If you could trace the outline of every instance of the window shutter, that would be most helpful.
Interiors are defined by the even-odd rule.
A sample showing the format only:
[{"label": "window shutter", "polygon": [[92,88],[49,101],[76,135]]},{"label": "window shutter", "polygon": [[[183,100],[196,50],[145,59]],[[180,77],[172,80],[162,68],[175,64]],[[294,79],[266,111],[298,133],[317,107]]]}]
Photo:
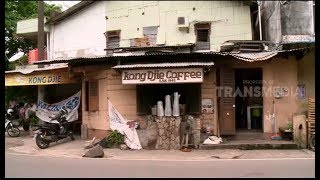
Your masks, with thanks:
[{"label": "window shutter", "polygon": [[92,80],[94,81],[89,81],[89,111],[98,111],[99,109],[99,92],[98,81],[96,80]]}]

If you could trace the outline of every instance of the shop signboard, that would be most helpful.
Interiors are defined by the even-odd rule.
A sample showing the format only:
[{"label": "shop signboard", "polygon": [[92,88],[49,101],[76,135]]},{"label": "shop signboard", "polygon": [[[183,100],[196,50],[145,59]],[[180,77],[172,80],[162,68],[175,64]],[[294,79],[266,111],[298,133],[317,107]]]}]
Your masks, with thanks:
[{"label": "shop signboard", "polygon": [[16,73],[6,73],[5,76],[5,86],[15,86],[36,85],[41,85],[62,84],[66,84],[75,83],[76,81],[69,78],[69,76],[68,72],[65,68],[64,70],[55,70],[35,72],[27,74],[22,74],[18,72]]},{"label": "shop signboard", "polygon": [[167,68],[169,69],[150,69],[136,70],[138,69],[132,70],[123,70],[122,73],[122,84],[160,84],[181,83],[202,83],[203,81],[203,69],[201,68],[183,68],[171,69]]},{"label": "shop signboard", "polygon": [[213,100],[211,99],[202,99],[202,113],[205,114],[210,113],[214,113],[214,111]]}]

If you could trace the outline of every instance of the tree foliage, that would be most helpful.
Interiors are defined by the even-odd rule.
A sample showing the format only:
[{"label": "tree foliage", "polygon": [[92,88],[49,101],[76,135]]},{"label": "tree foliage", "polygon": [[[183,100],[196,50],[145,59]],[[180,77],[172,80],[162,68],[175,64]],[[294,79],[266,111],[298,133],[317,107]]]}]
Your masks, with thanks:
[{"label": "tree foliage", "polygon": [[[26,53],[31,49],[33,49],[37,46],[37,42],[33,42],[30,40],[24,39],[16,35],[17,22],[21,20],[36,18],[38,17],[38,1],[16,1],[18,0],[12,1],[6,0],[5,3],[5,56],[6,54],[5,63],[5,69],[7,70],[11,69],[9,66],[8,58],[12,57],[16,53],[19,51]],[[46,4],[48,3],[44,3],[44,15],[48,17],[50,16],[50,12],[54,11],[57,12],[61,12],[61,6]]]}]

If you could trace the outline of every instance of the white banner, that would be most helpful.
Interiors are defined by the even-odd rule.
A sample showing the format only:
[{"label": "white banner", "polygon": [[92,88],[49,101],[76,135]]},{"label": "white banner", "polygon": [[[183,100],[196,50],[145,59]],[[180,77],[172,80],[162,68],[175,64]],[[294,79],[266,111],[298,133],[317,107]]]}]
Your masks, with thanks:
[{"label": "white banner", "polygon": [[[66,107],[68,111],[68,113],[66,117],[67,121],[70,122],[78,120],[78,109],[80,104],[81,92],[80,90],[79,92],[72,96],[67,99],[57,103],[51,104],[46,103],[43,101],[39,100],[37,105],[37,109],[36,116],[43,121],[48,122],[50,122],[50,117],[52,117],[58,114],[62,107]],[[57,123],[57,121],[53,121],[51,122]]]},{"label": "white banner", "polygon": [[203,82],[203,69],[201,68],[185,68],[181,69],[160,69],[152,70],[154,69],[136,70],[123,70],[122,73],[122,84],[160,84],[181,83],[196,83]]},{"label": "white banner", "polygon": [[108,100],[108,104],[109,118],[110,126],[111,130],[116,130],[125,136],[125,143],[129,148],[134,149],[142,149],[139,139],[138,135],[134,126],[131,129],[127,123],[128,121],[124,119],[122,115],[117,111],[110,101],[111,100]]}]

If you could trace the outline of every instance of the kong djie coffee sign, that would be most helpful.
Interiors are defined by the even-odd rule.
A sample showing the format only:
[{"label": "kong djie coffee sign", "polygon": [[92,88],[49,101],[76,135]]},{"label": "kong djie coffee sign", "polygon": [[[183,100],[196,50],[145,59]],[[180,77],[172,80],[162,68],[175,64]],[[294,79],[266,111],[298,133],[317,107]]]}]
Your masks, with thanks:
[{"label": "kong djie coffee sign", "polygon": [[201,68],[184,68],[180,69],[156,69],[134,70],[123,70],[122,73],[122,84],[159,84],[180,83],[199,83],[203,82],[203,69]]}]

